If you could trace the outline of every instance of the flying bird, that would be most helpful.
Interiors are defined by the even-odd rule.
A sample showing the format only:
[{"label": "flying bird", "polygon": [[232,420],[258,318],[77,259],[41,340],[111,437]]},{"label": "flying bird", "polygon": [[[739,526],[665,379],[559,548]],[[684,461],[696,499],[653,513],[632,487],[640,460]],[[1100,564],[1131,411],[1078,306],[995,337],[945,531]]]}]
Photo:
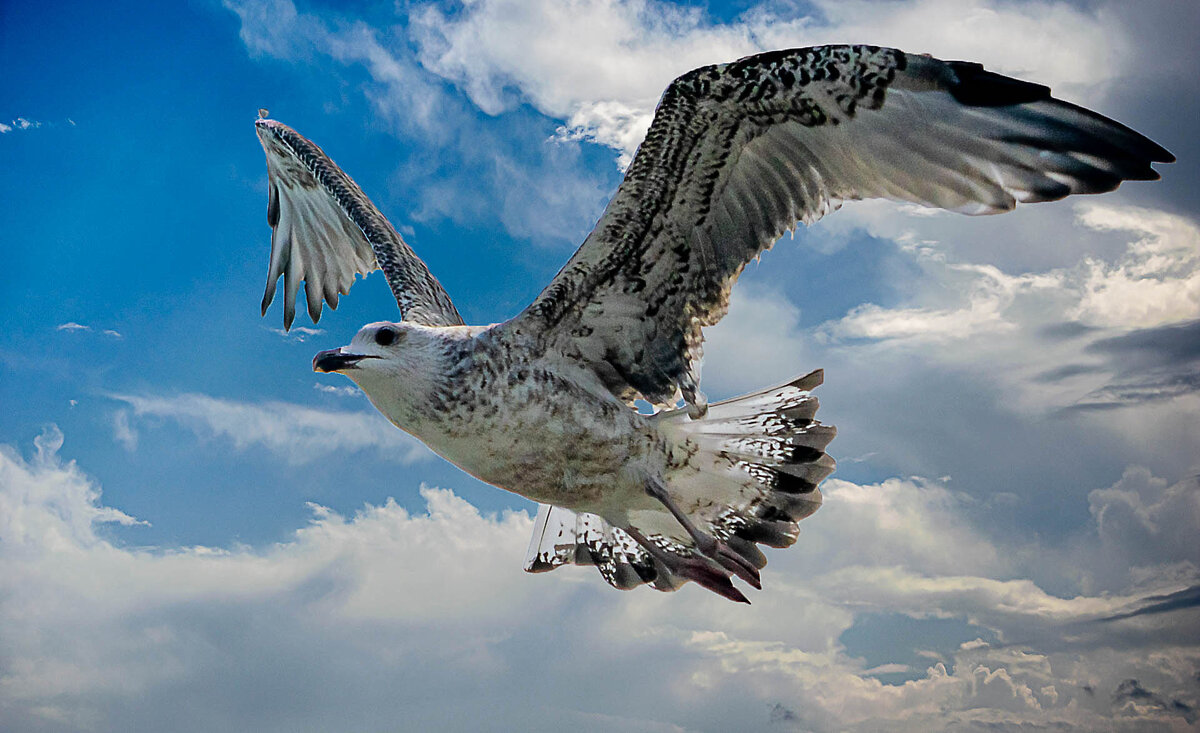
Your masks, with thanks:
[{"label": "flying bird", "polygon": [[[357,277],[381,268],[398,304],[400,321],[366,324],[347,346],[317,353],[312,368],[347,375],[391,422],[473,476],[541,504],[524,569],[537,573],[567,564],[594,565],[610,585],[675,590],[689,580],[734,601],[748,602],[732,577],[758,589],[766,558],[757,546],[786,547],[797,541],[798,523],[821,505],[820,483],[836,465],[825,451],[836,431],[815,418],[820,371],[741,397],[708,405],[699,387],[703,331],[725,315],[731,288],[743,268],[799,222],[810,224],[849,200],[884,198],[977,215],[1003,212],[1025,203],[1114,190],[1122,181],[1158,179],[1150,163],[1173,161],[1171,154],[1142,135],[1104,116],[1052,97],[1047,87],[987,72],[982,66],[871,46],[832,45],[764,53],[687,72],[669,85],[627,173],[589,237],[531,305],[507,322],[468,327],[432,273],[355,183],[318,146],[284,124],[264,117],[255,121],[269,171],[268,221],[273,231],[263,315],[284,277],[284,326],[291,328],[301,280],[312,321],[347,292]],[[654,405],[653,415],[635,409],[638,399]]]}]

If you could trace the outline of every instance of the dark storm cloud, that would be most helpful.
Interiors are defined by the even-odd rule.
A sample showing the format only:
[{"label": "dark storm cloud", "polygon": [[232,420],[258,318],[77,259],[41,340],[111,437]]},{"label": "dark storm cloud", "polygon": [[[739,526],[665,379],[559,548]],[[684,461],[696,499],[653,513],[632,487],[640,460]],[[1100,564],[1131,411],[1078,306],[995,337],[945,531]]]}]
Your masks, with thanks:
[{"label": "dark storm cloud", "polygon": [[1182,374],[1160,369],[1143,373],[1130,374],[1115,380],[1104,388],[1094,391],[1068,410],[1100,410],[1117,408],[1125,406],[1167,400],[1200,391],[1200,372],[1192,370]]},{"label": "dark storm cloud", "polygon": [[1194,723],[1197,718],[1196,710],[1192,706],[1177,699],[1168,700],[1142,686],[1137,679],[1130,678],[1122,681],[1112,696],[1112,700],[1114,707],[1119,709],[1128,703],[1133,703],[1139,706],[1152,708],[1170,714],[1182,716],[1189,724]]},{"label": "dark storm cloud", "polygon": [[1069,321],[1045,326],[1038,329],[1037,334],[1041,337],[1052,341],[1066,340],[1078,337],[1097,330],[1095,327],[1087,325],[1077,321]]},{"label": "dark storm cloud", "polygon": [[1159,614],[1173,611],[1200,607],[1200,586],[1194,586],[1189,588],[1169,594],[1150,596],[1142,600],[1148,604],[1135,610],[1107,617],[1102,621],[1110,621],[1131,618],[1139,616]]},{"label": "dark storm cloud", "polygon": [[1070,364],[1045,371],[1035,377],[1035,381],[1043,383],[1052,383],[1080,375],[1104,372],[1103,367],[1093,365],[1077,364]]},{"label": "dark storm cloud", "polygon": [[1100,410],[1171,399],[1200,391],[1200,319],[1184,323],[1137,330],[1119,336],[1102,339],[1087,346],[1085,352],[1106,358],[1104,366],[1068,365],[1045,372],[1037,377],[1038,381],[1051,382],[1080,374],[1110,371],[1116,375],[1111,382],[1090,394],[1068,410]]},{"label": "dark storm cloud", "polygon": [[1087,347],[1087,352],[1108,355],[1116,359],[1125,360],[1130,367],[1156,367],[1178,365],[1196,365],[1200,360],[1200,319],[1184,323],[1139,330],[1120,336],[1099,340]]}]

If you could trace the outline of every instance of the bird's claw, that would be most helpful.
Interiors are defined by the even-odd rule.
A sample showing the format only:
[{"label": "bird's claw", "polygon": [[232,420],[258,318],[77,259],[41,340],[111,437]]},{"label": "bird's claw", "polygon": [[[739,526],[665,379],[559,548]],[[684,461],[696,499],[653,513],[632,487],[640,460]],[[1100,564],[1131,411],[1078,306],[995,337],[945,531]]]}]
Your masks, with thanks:
[{"label": "bird's claw", "polygon": [[710,537],[711,542],[708,547],[700,548],[708,558],[713,560],[721,566],[746,582],[758,591],[762,589],[760,574],[757,568],[723,541]]},{"label": "bird's claw", "polygon": [[673,574],[692,580],[703,587],[733,601],[750,604],[745,595],[731,583],[731,572],[726,565],[720,564],[709,557],[697,554],[690,557],[675,557],[666,565]]}]

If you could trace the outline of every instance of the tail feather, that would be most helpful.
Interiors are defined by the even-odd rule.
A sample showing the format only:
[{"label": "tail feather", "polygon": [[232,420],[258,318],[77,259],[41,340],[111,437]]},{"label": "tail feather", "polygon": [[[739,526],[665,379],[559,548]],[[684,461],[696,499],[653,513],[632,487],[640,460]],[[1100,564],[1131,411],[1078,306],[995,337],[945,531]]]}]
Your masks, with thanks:
[{"label": "tail feather", "polygon": [[526,556],[524,570],[533,573],[546,572],[567,564],[596,567],[606,582],[619,589],[626,590],[648,583],[661,590],[673,590],[680,584],[635,541],[627,534],[594,514],[572,511],[561,507],[540,504],[534,530]]},{"label": "tail feather", "polygon": [[[784,549],[797,541],[799,521],[817,511],[823,499],[817,485],[835,470],[835,460],[824,452],[837,430],[814,419],[820,403],[810,392],[822,383],[824,373],[819,370],[781,385],[710,405],[705,416],[695,420],[684,410],[664,411],[653,417],[663,435],[687,456],[686,463],[664,477],[677,504],[693,508],[688,513],[695,524],[724,542],[758,569],[768,562],[757,544]],[[543,572],[566,564],[595,565],[608,583],[622,590],[646,584],[664,591],[675,590],[685,582],[652,557],[631,536],[598,516],[542,505],[524,567],[529,572]],[[693,552],[690,542],[642,531],[666,550],[685,556]]]}]

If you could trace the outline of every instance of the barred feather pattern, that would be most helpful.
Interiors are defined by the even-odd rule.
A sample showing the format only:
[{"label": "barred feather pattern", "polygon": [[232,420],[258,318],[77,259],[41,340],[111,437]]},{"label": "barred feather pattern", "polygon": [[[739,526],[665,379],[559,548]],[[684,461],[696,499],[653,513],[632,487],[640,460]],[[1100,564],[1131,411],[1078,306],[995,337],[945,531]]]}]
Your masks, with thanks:
[{"label": "barred feather pattern", "polygon": [[[824,452],[837,430],[814,419],[819,403],[811,391],[822,382],[823,374],[818,371],[770,389],[713,404],[702,419],[694,420],[682,409],[657,414],[657,426],[676,446],[673,470],[666,474],[672,492],[694,510],[689,513],[704,530],[722,540],[757,568],[765,567],[767,561],[758,544],[782,549],[796,542],[800,521],[818,510],[822,499],[817,485],[834,470],[835,461]],[[528,572],[545,572],[567,564],[595,566],[607,583],[624,591],[645,583],[661,591],[673,591],[685,583],[619,528],[592,514],[578,513],[556,506],[541,505],[524,567]],[[695,551],[689,540],[663,533],[645,532],[647,539],[666,552],[685,558]]]},{"label": "barred feather pattern", "polygon": [[727,311],[730,289],[744,267],[799,222],[812,223],[850,199],[885,198],[972,214],[1000,213],[1021,203],[1055,200],[1071,194],[1110,191],[1124,181],[1158,178],[1150,163],[1174,160],[1170,153],[1136,132],[1101,115],[1051,97],[1048,87],[990,73],[977,64],[940,60],[872,46],[833,45],[771,52],[688,72],[667,87],[648,132],[621,185],[594,230],[564,268],[511,327],[538,334],[547,347],[586,363],[622,400],[640,397],[668,409],[680,395],[702,413],[696,366],[702,354],[702,327],[717,323]]}]

